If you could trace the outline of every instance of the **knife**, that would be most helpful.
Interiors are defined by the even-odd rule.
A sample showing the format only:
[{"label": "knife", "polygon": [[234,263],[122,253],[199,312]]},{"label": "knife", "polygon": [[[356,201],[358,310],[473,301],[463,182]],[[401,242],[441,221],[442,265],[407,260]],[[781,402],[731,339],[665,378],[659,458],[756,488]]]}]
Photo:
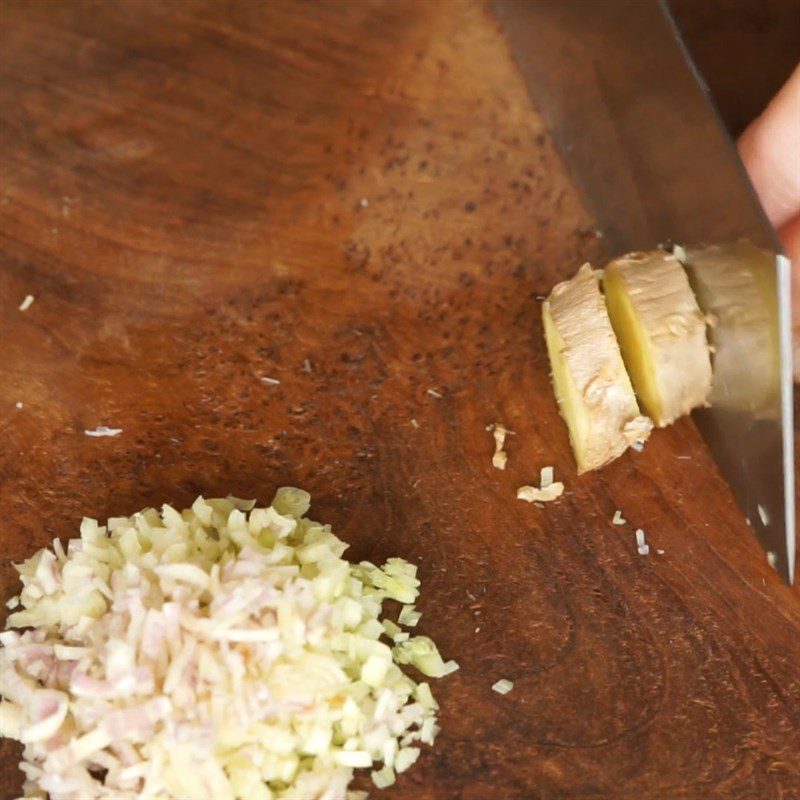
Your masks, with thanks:
[{"label": "knife", "polygon": [[759,203],[731,141],[720,122],[700,75],[694,68],[666,6],[658,0],[493,0],[492,6],[535,106],[544,116],[563,159],[601,231],[610,256],[674,242],[709,322],[714,364],[712,406],[693,412],[694,420],[739,505],[767,553],[770,562],[788,583],[794,582],[795,540],[790,282],[790,266]]}]

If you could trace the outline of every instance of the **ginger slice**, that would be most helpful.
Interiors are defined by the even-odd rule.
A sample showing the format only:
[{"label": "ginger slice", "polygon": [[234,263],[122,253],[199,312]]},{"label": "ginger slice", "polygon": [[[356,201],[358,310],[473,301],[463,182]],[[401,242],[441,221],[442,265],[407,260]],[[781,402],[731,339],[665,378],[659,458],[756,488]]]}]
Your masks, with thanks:
[{"label": "ginger slice", "polygon": [[586,263],[573,278],[557,285],[543,305],[543,321],[555,392],[561,415],[566,420],[579,474],[597,468],[618,457],[633,443],[647,438],[652,428],[651,420],[641,415],[599,287],[598,280],[590,266]]},{"label": "ginger slice", "polygon": [[704,316],[699,307],[685,271],[676,257],[662,251],[629,254],[605,266],[603,282],[607,309],[632,383],[643,409],[658,427],[664,427],[694,408],[704,405],[711,389],[712,371]]}]

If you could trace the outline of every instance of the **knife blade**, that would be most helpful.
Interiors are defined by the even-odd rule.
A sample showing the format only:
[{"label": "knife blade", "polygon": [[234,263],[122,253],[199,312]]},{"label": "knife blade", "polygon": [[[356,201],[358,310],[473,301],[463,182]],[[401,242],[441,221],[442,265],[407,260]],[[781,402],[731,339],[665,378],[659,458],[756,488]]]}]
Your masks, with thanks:
[{"label": "knife blade", "polygon": [[794,578],[795,540],[790,282],[789,266],[740,162],[664,3],[657,0],[493,0],[493,8],[535,106],[544,116],[565,163],[598,224],[609,256],[677,242],[699,301],[711,322],[711,340],[715,347],[713,405],[694,412],[694,420],[739,505],[781,576],[791,584]]}]

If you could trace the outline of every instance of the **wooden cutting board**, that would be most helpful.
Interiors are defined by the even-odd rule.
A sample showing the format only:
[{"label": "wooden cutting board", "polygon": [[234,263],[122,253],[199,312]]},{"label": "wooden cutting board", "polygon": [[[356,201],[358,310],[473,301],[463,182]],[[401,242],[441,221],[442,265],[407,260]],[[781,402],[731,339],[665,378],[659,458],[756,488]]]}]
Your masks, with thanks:
[{"label": "wooden cutting board", "polygon": [[[404,557],[421,565],[423,631],[462,669],[436,686],[443,731],[434,748],[384,796],[395,800],[769,798],[800,797],[800,601],[770,569],[689,420],[655,434],[646,448],[578,480],[550,387],[537,300],[585,259],[602,260],[602,244],[488,13],[479,2],[140,2],[30,3],[2,3],[0,249],[2,598],[18,591],[10,565],[56,537],[75,535],[81,515],[104,518],[163,503],[188,504],[199,494],[271,498],[276,487],[291,483],[312,491],[314,514],[352,544],[352,558]],[[568,488],[562,500],[540,508],[515,500],[515,491],[548,464]],[[506,472],[492,469],[490,422],[511,428]],[[18,792],[17,748],[2,743],[2,796]],[[124,429],[116,438],[90,438],[83,433],[100,425]],[[637,555],[634,528],[645,528],[652,553]],[[504,698],[490,689],[500,677],[515,681]],[[36,298],[27,312],[16,309],[26,293]],[[629,524],[610,525],[617,508]]]}]

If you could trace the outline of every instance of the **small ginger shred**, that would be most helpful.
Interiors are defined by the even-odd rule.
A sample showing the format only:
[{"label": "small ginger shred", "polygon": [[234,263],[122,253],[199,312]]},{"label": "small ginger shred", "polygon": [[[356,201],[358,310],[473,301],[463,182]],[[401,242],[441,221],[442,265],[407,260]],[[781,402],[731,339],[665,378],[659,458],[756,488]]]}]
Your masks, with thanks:
[{"label": "small ginger shred", "polygon": [[526,486],[520,487],[517,491],[517,498],[529,502],[549,502],[554,500],[561,496],[564,490],[564,484],[561,482],[554,482],[554,468],[551,466],[546,466],[540,470],[540,487]]},{"label": "small ginger shred", "polygon": [[496,468],[501,470],[505,470],[506,465],[507,461],[507,454],[503,451],[498,451],[493,454],[492,461],[492,465]]},{"label": "small ginger shred", "polygon": [[492,463],[494,467],[501,470],[505,469],[507,461],[507,454],[503,449],[506,437],[509,432],[501,423],[496,423],[488,428],[492,430],[495,443],[495,451],[492,458]]},{"label": "small ginger shred", "polygon": [[555,482],[544,488],[539,488],[531,486],[522,486],[517,491],[517,499],[525,500],[527,502],[549,502],[554,500],[561,496],[564,490],[564,484],[561,482]]}]

